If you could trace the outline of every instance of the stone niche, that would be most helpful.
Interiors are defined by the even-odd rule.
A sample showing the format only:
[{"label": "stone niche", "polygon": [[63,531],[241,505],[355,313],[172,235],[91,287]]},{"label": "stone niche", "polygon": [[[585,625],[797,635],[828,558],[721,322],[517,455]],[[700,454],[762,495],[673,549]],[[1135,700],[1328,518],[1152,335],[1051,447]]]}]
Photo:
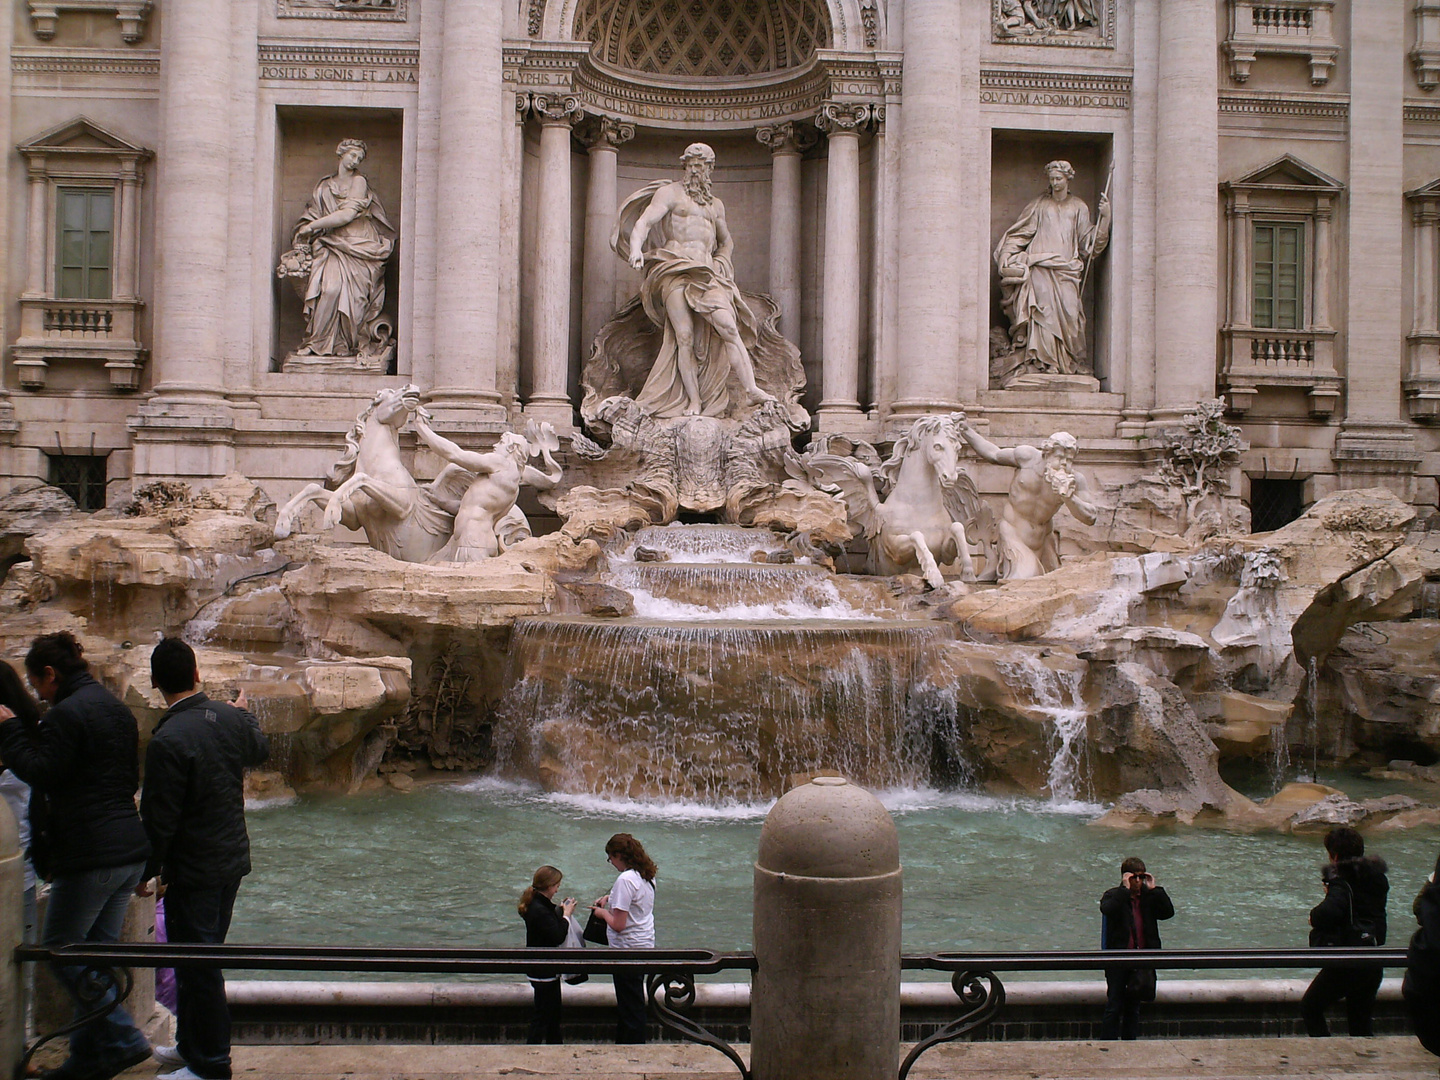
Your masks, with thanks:
[{"label": "stone niche", "polygon": [[[269,267],[274,299],[269,370],[280,372],[287,356],[295,352],[304,340],[306,325],[302,299],[291,280],[277,278],[273,271],[278,258],[291,247],[292,236],[318,181],[335,174],[339,161],[335,148],[344,139],[359,139],[367,144],[367,154],[359,169],[382,204],[387,218],[397,230],[395,249],[386,266],[383,316],[388,322],[392,338],[398,338],[400,261],[410,238],[398,233],[401,224],[403,131],[401,110],[290,106],[277,107],[276,199]],[[396,357],[392,354],[386,374],[396,374]]]},{"label": "stone niche", "polygon": [[[992,389],[1001,389],[1004,369],[1009,366],[998,354],[1008,349],[1010,325],[1002,306],[1000,275],[993,254],[1003,235],[1021,216],[1030,201],[1048,192],[1045,164],[1056,159],[1068,161],[1076,172],[1069,191],[1083,200],[1090,211],[1092,224],[1097,215],[1097,205],[1112,158],[1112,141],[1109,133],[1085,133],[997,130],[992,133],[991,178],[991,215],[987,257],[989,272],[989,315]],[[1097,390],[1104,386],[1108,371],[1108,357],[1104,348],[1110,252],[1108,247],[1091,265],[1082,297],[1086,319],[1086,350],[1091,372],[1100,385],[1071,379],[1075,384],[1055,387],[1072,391]],[[1125,210],[1114,206],[1115,191],[1111,187],[1112,210],[1122,214]]]}]

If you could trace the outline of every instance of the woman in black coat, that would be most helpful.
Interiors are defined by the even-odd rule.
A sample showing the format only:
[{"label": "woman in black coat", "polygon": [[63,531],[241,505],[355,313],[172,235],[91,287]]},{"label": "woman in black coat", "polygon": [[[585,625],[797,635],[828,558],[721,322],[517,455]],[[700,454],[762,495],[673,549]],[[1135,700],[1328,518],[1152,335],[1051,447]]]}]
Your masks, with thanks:
[{"label": "woman in black coat", "polygon": [[1425,1048],[1433,1054],[1440,1055],[1440,858],[1415,900],[1413,910],[1419,926],[1410,940],[1407,952],[1408,965],[1402,987],[1402,993],[1410,1013],[1415,1034]]},{"label": "woman in black coat", "polygon": [[[570,932],[570,919],[576,905],[575,898],[565,898],[558,908],[553,901],[564,875],[553,866],[543,865],[534,872],[531,886],[523,892],[517,910],[526,923],[526,947],[557,948],[564,944]],[[560,1025],[561,1009],[561,983],[559,975],[530,975],[534,996],[534,1014],[530,1028],[528,1042],[558,1044],[562,1042]]]}]

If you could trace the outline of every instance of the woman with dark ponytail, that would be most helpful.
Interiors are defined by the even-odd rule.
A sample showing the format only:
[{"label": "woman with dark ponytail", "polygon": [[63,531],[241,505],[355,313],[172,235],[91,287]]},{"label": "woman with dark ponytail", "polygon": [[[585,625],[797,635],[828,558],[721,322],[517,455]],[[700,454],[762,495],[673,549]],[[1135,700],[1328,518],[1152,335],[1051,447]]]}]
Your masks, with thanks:
[{"label": "woman with dark ponytail", "polygon": [[[565,898],[558,908],[553,901],[564,875],[551,865],[543,865],[534,872],[531,885],[522,893],[518,906],[518,912],[526,923],[526,947],[557,948],[563,945],[570,933],[570,920],[577,901],[573,898]],[[534,1015],[530,1026],[528,1043],[562,1043],[560,1023],[561,1013],[561,984],[559,975],[530,974],[534,997]]]}]

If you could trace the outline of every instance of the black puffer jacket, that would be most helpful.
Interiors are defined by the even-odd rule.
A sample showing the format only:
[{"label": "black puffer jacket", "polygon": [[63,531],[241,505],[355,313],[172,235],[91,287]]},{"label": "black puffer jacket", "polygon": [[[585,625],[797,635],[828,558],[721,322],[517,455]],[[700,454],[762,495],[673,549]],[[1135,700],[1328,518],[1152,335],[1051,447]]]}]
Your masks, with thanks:
[{"label": "black puffer jacket", "polygon": [[32,860],[38,872],[47,878],[143,861],[151,851],[133,799],[138,785],[138,725],[131,711],[85,671],[62,680],[52,707],[43,716],[38,734],[27,729],[18,717],[0,723],[0,759],[40,797],[31,800]]},{"label": "black puffer jacket", "polygon": [[1348,858],[1322,868],[1322,878],[1328,886],[1325,899],[1311,910],[1309,944],[1313,947],[1336,946],[1383,946],[1387,937],[1386,904],[1389,888],[1386,862],[1377,856],[1363,856],[1356,858]]},{"label": "black puffer jacket", "polygon": [[147,751],[141,811],[153,851],[145,876],[162,876],[166,884],[210,888],[240,878],[252,869],[244,814],[243,769],[264,763],[269,753],[268,742],[253,714],[226,703],[212,701],[199,691],[175,704],[160,718]]}]

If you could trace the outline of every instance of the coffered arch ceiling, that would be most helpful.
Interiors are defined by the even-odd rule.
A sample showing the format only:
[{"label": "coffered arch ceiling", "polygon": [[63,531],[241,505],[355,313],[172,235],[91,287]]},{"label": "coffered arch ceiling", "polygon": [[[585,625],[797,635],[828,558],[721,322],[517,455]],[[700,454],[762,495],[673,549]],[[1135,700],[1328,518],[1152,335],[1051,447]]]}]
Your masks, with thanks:
[{"label": "coffered arch ceiling", "polygon": [[574,39],[593,42],[592,55],[609,66],[658,76],[743,78],[799,68],[813,58],[816,50],[834,47],[835,36],[825,0],[576,0],[574,22],[567,28]]}]

